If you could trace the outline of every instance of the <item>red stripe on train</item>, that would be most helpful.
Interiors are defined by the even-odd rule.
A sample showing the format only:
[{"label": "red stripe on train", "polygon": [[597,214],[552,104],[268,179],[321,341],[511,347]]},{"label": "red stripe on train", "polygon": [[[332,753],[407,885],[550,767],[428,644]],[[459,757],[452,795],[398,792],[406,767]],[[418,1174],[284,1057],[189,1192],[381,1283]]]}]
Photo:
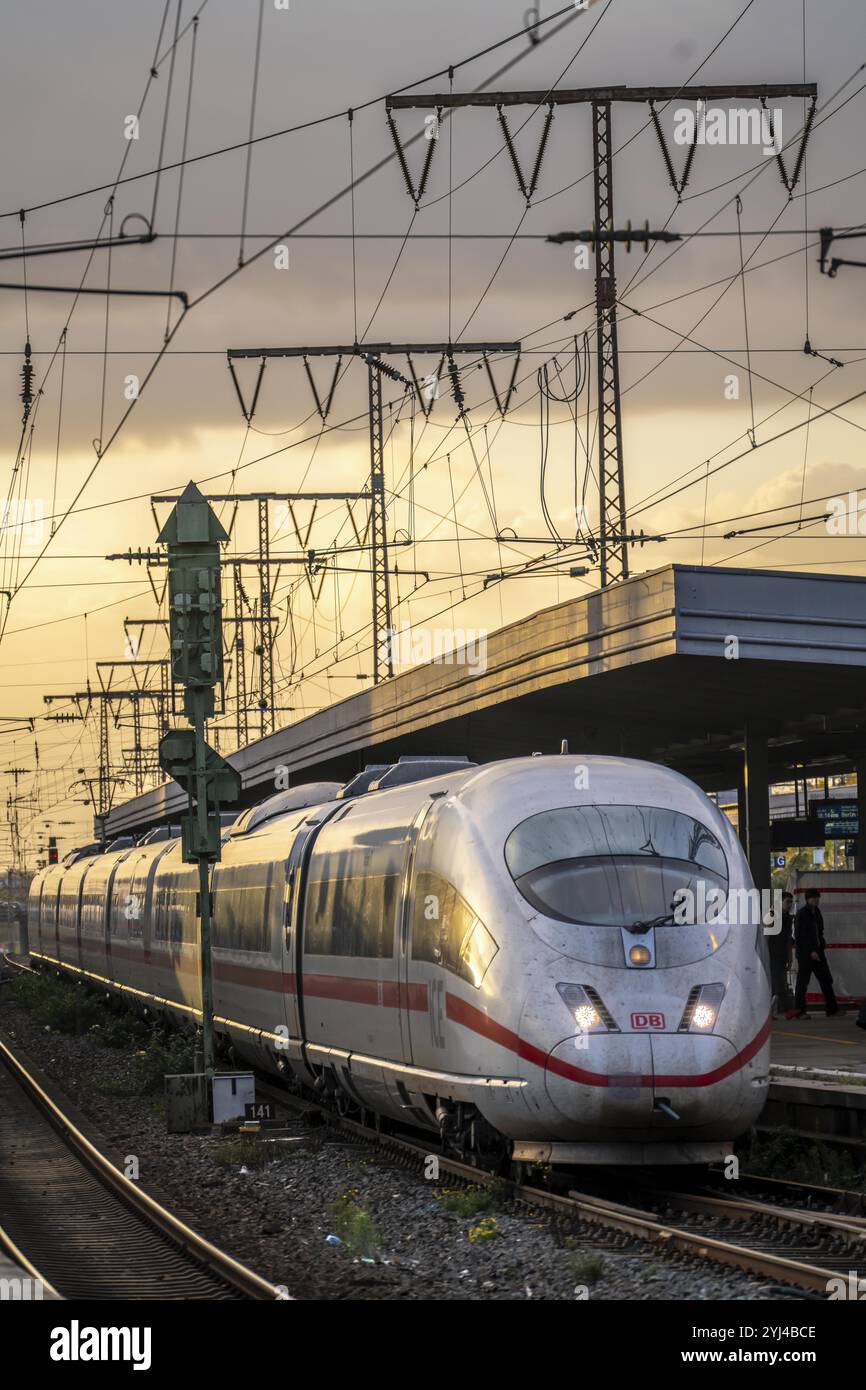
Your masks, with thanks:
[{"label": "red stripe on train", "polygon": [[307,996],[334,999],[340,1001],[392,1008],[399,1007],[403,998],[409,1010],[428,1011],[427,984],[409,983],[402,995],[400,982],[369,978],[314,974],[304,971],[302,978],[303,993]]},{"label": "red stripe on train", "polygon": [[[455,1022],[514,1052],[524,1060],[579,1084],[601,1087],[622,1084],[617,1078],[600,1073],[591,1072],[552,1056],[525,1040],[458,996],[448,993],[446,997],[446,1015]],[[707,1073],[696,1074],[647,1076],[643,1075],[630,1078],[632,1085],[647,1088],[663,1085],[682,1088],[697,1088],[715,1084],[745,1066],[759,1051],[769,1036],[771,1021],[769,1016],[764,1025],[746,1047],[724,1064]]]},{"label": "red stripe on train", "polygon": [[[588,1071],[551,1056],[460,997],[449,992],[446,996],[446,1013],[450,1019],[535,1065],[579,1084],[601,1087],[623,1084],[618,1078]],[[402,988],[409,1010],[428,1012],[428,988],[426,984],[411,981],[404,987],[399,982],[303,972],[303,987],[305,995],[377,1007],[395,1008],[400,1005]],[[663,1085],[682,1088],[697,1088],[715,1084],[745,1066],[764,1044],[770,1032],[770,1018],[746,1047],[724,1064],[707,1073],[633,1077],[631,1084],[645,1088]],[[214,969],[216,977],[229,983],[244,984],[277,992],[296,992],[295,974],[223,960],[214,955]],[[166,964],[183,973],[196,973],[195,967],[186,965],[177,958],[180,953],[160,948]],[[125,945],[113,948],[128,959],[142,961],[141,954]]]},{"label": "red stripe on train", "polygon": [[[303,972],[303,991],[310,996],[391,1008],[398,1007],[401,1001],[401,986],[395,981],[379,981],[375,978],[349,977]],[[286,972],[224,959],[214,954],[214,978],[224,982],[273,992],[294,994],[298,991],[295,972]],[[198,975],[197,964],[183,962],[180,951],[161,946],[151,948],[151,965],[171,969],[176,973]],[[410,982],[405,991],[405,1006],[414,1011],[427,1011],[427,984]],[[143,963],[142,952],[125,944],[112,943],[112,954],[129,961]],[[194,943],[182,943],[190,949]]]}]

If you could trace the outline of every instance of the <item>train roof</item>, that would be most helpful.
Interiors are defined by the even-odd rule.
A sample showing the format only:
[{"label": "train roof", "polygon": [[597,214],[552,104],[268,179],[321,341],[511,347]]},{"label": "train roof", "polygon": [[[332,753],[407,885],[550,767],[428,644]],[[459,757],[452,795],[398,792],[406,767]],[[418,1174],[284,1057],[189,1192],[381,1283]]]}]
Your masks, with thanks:
[{"label": "train roof", "polygon": [[[549,797],[551,774],[562,782],[564,796],[575,788],[575,769],[585,769],[588,789],[595,804],[629,803],[664,804],[695,814],[698,819],[730,822],[710,804],[701,788],[677,771],[657,763],[605,754],[564,751],[560,754],[503,759],[478,765],[463,757],[401,757],[396,763],[371,765],[347,783],[317,781],[285,789],[235,816],[223,815],[223,841],[240,838],[296,812],[315,809],[338,801],[368,803],[415,788],[424,795],[433,796],[452,793],[477,814],[514,823],[515,806],[532,815],[537,797]],[[66,870],[81,859],[106,854],[122,859],[132,850],[179,840],[176,827],[166,826],[150,832],[137,842],[126,836],[104,848],[93,844],[71,852],[60,865],[50,866],[41,874]],[[519,798],[515,794],[515,784],[521,787]]]}]

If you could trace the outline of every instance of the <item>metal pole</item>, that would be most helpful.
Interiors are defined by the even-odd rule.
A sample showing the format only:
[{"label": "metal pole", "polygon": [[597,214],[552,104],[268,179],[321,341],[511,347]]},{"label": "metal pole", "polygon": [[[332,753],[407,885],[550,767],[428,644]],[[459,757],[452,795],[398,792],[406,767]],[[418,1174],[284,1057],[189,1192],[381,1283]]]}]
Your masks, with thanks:
[{"label": "metal pole", "polygon": [[771,885],[771,832],[769,810],[769,771],[767,733],[766,727],[758,721],[747,721],[744,733],[744,767],[747,845],[747,856],[755,885],[759,889],[769,889]]},{"label": "metal pole", "polygon": [[[625,539],[626,527],[617,326],[614,242],[603,240],[600,235],[596,245],[596,268],[597,386],[598,396],[597,415],[600,512],[599,519],[601,586],[628,577],[628,547]],[[594,179],[595,226],[599,234],[614,227],[613,192],[613,163],[611,129],[611,102],[593,101]],[[618,543],[612,539],[617,534],[622,538]]]},{"label": "metal pole", "polygon": [[235,618],[234,679],[236,698],[236,739],[238,749],[245,747],[249,739],[245,646],[243,616],[244,599],[241,567],[234,568],[234,614]]},{"label": "metal pole", "polygon": [[260,736],[264,737],[274,729],[273,633],[271,615],[270,547],[268,505],[267,499],[259,498],[258,505],[259,581],[260,586],[259,609],[260,678],[259,683]]},{"label": "metal pole", "polygon": [[372,551],[371,558],[373,601],[373,662],[374,684],[393,675],[392,618],[388,569],[384,466],[382,395],[382,375],[378,366],[370,365],[368,369],[369,377],[369,415],[371,458],[371,519]]},{"label": "metal pole", "polygon": [[[202,1067],[210,1085],[214,1070],[213,988],[211,942],[210,879],[209,860],[205,853],[198,853],[200,939],[200,955],[202,1006]],[[191,694],[195,737],[195,811],[201,844],[206,841],[208,828],[208,793],[206,767],[207,746],[205,738],[205,718],[204,707],[207,696],[204,690],[192,690]],[[190,803],[190,814],[194,808]]]}]

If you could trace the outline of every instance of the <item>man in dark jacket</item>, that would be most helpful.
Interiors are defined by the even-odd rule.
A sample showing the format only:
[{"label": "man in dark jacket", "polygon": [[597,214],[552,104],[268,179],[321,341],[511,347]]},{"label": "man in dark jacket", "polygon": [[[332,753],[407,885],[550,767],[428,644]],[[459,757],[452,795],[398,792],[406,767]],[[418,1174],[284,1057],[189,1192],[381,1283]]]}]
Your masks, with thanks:
[{"label": "man in dark jacket", "polygon": [[773,1013],[774,1017],[787,1013],[791,1008],[792,1001],[788,981],[788,968],[792,952],[794,919],[793,910],[793,896],[789,891],[782,894],[782,909],[780,930],[768,936]]},{"label": "man in dark jacket", "polygon": [[798,971],[795,996],[795,1016],[801,1018],[806,1017],[806,1000],[807,990],[811,977],[815,975],[824,997],[827,1017],[837,1013],[838,1006],[833,989],[832,977],[827,963],[823,919],[819,906],[820,894],[816,888],[808,888],[805,893],[805,903],[796,914],[795,927],[795,946],[798,965]]}]

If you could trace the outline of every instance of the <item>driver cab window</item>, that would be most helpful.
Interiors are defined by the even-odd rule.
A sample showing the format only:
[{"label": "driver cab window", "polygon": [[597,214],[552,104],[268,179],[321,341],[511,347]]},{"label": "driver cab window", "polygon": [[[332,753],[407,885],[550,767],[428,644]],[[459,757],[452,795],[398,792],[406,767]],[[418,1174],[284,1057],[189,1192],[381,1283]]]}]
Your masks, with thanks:
[{"label": "driver cab window", "polygon": [[629,925],[672,922],[677,896],[686,891],[702,902],[698,884],[727,893],[728,869],[723,849],[714,834],[692,816],[665,808],[612,805],[553,809],[528,818],[512,832],[505,843],[505,862],[522,896],[535,910],[560,921],[593,925]]}]

